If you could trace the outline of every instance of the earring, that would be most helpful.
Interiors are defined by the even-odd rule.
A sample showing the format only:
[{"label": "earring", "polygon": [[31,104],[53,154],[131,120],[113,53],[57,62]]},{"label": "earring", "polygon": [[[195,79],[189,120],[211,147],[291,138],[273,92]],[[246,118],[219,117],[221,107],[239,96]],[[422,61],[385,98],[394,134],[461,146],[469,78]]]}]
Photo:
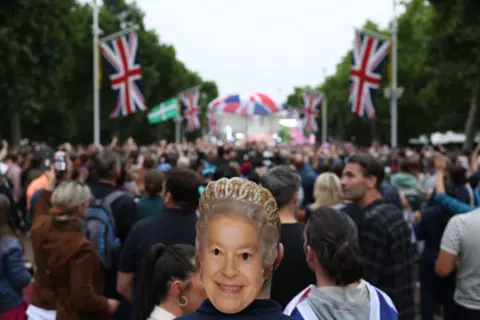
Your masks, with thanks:
[{"label": "earring", "polygon": [[188,300],[186,296],[181,296],[178,301],[178,303],[180,307],[184,307],[188,304]]}]

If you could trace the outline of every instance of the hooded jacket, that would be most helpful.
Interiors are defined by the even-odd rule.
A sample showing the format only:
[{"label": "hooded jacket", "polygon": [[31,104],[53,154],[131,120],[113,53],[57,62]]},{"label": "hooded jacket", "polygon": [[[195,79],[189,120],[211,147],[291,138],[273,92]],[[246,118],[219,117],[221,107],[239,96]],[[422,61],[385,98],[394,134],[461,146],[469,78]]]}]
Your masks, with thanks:
[{"label": "hooded jacket", "polygon": [[297,320],[328,320],[332,319],[339,320],[396,320],[398,317],[397,312],[390,298],[384,293],[367,282],[362,280],[358,286],[352,288],[334,287],[318,287],[311,285],[298,294],[286,307],[284,313]]},{"label": "hooded jacket", "polygon": [[57,320],[109,319],[107,298],[102,295],[104,287],[104,271],[102,262],[96,251],[95,247],[84,237],[81,226],[77,221],[71,220],[59,222],[49,215],[41,215],[36,217],[31,230],[33,248],[36,259],[38,280],[34,282],[33,294],[31,303],[39,308],[57,311]]},{"label": "hooded jacket", "polygon": [[422,191],[421,185],[419,181],[412,175],[408,173],[397,173],[391,177],[391,184],[397,188],[400,189],[414,189],[416,193],[421,193]]}]

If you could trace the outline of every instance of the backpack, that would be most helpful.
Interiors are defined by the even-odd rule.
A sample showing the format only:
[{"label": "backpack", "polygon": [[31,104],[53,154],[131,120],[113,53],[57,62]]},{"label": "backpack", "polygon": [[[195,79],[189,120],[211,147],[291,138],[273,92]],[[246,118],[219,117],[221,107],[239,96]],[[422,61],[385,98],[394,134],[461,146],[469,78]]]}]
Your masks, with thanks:
[{"label": "backpack", "polygon": [[111,207],[113,202],[126,193],[118,190],[101,199],[94,198],[85,215],[84,233],[87,239],[94,245],[104,264],[107,269],[111,269],[118,256],[121,246],[121,244],[116,232],[115,225],[115,221]]}]

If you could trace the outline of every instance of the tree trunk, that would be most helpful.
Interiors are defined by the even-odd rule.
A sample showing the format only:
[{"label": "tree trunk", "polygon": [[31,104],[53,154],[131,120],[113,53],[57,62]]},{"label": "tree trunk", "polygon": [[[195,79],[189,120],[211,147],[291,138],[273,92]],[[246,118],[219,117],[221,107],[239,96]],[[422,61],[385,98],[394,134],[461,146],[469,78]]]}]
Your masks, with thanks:
[{"label": "tree trunk", "polygon": [[10,116],[11,139],[12,145],[19,145],[21,138],[21,132],[20,115],[18,111],[14,111]]},{"label": "tree trunk", "polygon": [[371,141],[373,141],[377,139],[377,131],[376,120],[375,118],[370,120],[371,128],[371,137],[372,135]]},{"label": "tree trunk", "polygon": [[342,116],[338,113],[336,113],[336,132],[335,137],[336,135],[337,140],[345,140],[346,135],[345,124],[345,119],[341,117]]},{"label": "tree trunk", "polygon": [[465,128],[465,139],[463,147],[464,150],[472,150],[476,133],[476,123],[478,112],[478,106],[479,86],[479,82],[477,78],[473,85],[471,94],[470,107],[468,117],[466,121]]}]

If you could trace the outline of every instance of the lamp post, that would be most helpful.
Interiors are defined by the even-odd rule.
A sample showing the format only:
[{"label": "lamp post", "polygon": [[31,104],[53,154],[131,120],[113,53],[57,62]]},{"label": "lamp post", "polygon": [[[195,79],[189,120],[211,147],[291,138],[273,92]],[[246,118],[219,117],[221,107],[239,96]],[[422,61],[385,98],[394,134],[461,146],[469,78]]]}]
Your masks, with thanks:
[{"label": "lamp post", "polygon": [[397,67],[398,61],[397,52],[398,30],[396,10],[396,0],[393,0],[393,10],[392,33],[392,78],[390,100],[391,98],[391,147],[396,148],[398,143],[398,129],[397,124],[398,120],[397,111],[397,99],[399,98],[397,84]]},{"label": "lamp post", "polygon": [[93,89],[94,92],[93,97],[93,105],[94,113],[93,111],[94,121],[94,143],[96,146],[100,146],[100,111],[99,88],[99,36],[100,32],[99,27],[99,8],[96,0],[94,0],[93,5],[93,24],[92,28],[93,36]]}]

